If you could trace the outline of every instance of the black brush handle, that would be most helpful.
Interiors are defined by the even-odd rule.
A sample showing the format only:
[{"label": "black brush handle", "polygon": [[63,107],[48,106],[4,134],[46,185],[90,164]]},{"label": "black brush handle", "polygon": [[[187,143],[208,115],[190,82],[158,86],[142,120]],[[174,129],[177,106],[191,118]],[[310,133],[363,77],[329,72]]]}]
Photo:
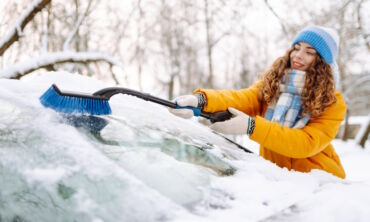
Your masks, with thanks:
[{"label": "black brush handle", "polygon": [[202,111],[200,115],[201,116],[208,119],[213,123],[217,122],[221,122],[229,119],[233,116],[232,115],[227,109],[226,111],[222,111],[211,113],[204,112]]},{"label": "black brush handle", "polygon": [[[129,89],[120,87],[108,87],[110,88],[105,88],[94,93],[93,96],[101,97],[109,100],[113,95],[118,94],[125,94],[130,95],[152,102],[171,108],[177,108],[176,103],[156,97],[146,93],[144,93]],[[209,119],[212,123],[224,121],[229,119],[233,116],[232,115],[229,111],[225,110],[227,111],[223,111],[212,113],[205,112],[201,111],[200,116]]]}]

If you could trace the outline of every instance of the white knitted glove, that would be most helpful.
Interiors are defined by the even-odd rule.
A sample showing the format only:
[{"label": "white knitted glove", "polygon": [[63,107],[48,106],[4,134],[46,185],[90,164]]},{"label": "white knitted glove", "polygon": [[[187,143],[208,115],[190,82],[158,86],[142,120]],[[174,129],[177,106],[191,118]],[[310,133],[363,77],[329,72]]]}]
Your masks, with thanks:
[{"label": "white knitted glove", "polygon": [[229,120],[221,122],[217,122],[211,125],[210,128],[215,131],[218,132],[225,134],[231,134],[235,135],[242,134],[248,134],[248,127],[251,125],[247,123],[250,123],[252,118],[246,114],[234,108],[230,107],[229,106],[228,111],[233,114],[233,117]]},{"label": "white knitted glove", "polygon": [[[174,102],[178,104],[180,106],[186,106],[197,107],[198,105],[198,98],[194,95],[182,95],[184,96],[180,96],[174,99]],[[194,114],[192,110],[183,108],[184,109],[178,109],[168,108],[169,112],[177,116],[188,119],[194,116]]]}]

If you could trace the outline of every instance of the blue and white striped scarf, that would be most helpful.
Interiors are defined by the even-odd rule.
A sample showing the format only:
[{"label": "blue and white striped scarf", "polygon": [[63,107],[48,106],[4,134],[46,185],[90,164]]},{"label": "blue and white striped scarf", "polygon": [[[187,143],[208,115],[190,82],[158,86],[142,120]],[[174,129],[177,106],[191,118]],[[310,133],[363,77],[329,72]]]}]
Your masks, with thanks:
[{"label": "blue and white striped scarf", "polygon": [[270,120],[274,122],[278,122],[282,126],[287,126],[291,128],[303,128],[308,122],[310,118],[310,115],[306,115],[302,118],[302,112],[303,108],[301,102],[301,94],[303,90],[305,84],[306,72],[298,70],[290,70],[288,74],[289,80],[287,85],[286,82],[285,75],[280,86],[279,98],[278,98],[277,102],[270,104],[268,107],[264,117],[265,119]]}]

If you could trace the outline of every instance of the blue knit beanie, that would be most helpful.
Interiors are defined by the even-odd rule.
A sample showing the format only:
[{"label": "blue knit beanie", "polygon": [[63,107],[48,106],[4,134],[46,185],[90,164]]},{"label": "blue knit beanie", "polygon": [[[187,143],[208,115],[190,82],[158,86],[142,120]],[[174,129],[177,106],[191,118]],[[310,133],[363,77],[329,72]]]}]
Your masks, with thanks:
[{"label": "blue knit beanie", "polygon": [[338,52],[339,38],[337,32],[333,29],[328,28],[319,26],[310,26],[301,30],[294,39],[292,43],[292,46],[299,42],[304,42],[310,44],[318,53],[328,64],[334,64]]}]

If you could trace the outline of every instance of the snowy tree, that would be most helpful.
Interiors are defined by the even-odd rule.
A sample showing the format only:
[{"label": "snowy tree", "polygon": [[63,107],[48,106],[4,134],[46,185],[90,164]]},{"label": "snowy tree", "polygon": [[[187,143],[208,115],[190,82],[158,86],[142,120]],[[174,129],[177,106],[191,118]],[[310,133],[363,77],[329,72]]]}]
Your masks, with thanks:
[{"label": "snowy tree", "polygon": [[[27,8],[21,12],[18,18],[0,41],[0,53],[3,57],[3,63],[7,58],[6,52],[11,50],[9,58],[13,52],[25,54],[40,54],[36,56],[31,57],[20,56],[11,62],[13,64],[5,66],[0,72],[0,77],[18,79],[36,70],[40,69],[55,70],[59,64],[83,64],[88,69],[88,64],[93,63],[104,62],[108,64],[110,68],[119,63],[113,57],[105,53],[94,52],[90,52],[87,43],[89,36],[81,34],[80,30],[82,24],[90,12],[93,1],[89,1],[82,12],[78,11],[81,5],[78,1],[74,1],[75,11],[74,19],[68,21],[69,14],[65,12],[65,7],[58,3],[51,4],[51,0],[34,0],[31,4],[25,5]],[[67,25],[65,34],[58,31],[56,27]],[[80,65],[69,66],[71,71],[77,67],[76,71],[83,73],[84,71],[79,69]],[[70,50],[72,41],[74,44],[73,51]],[[18,43],[18,47],[11,47],[14,43]],[[34,47],[38,47],[39,53],[34,51]],[[27,46],[34,44],[31,49]],[[36,39],[35,43],[32,42]]]}]

